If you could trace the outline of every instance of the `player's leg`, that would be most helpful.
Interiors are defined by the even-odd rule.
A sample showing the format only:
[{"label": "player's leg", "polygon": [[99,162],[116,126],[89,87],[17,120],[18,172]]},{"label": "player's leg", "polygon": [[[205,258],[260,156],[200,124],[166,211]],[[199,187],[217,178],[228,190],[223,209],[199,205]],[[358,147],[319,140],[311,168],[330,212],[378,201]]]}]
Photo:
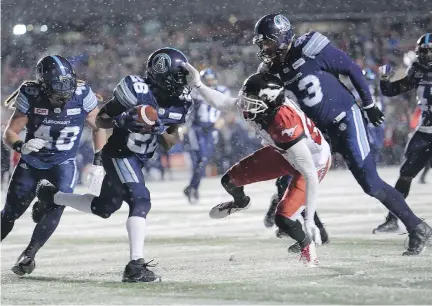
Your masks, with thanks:
[{"label": "player's leg", "polygon": [[363,117],[359,108],[355,104],[351,111],[347,113],[346,117],[339,123],[338,127],[331,130],[329,135],[332,140],[332,144],[338,143],[334,148],[338,152],[342,154],[346,161],[350,170],[359,184],[367,194],[377,199],[402,221],[410,233],[410,241],[408,251],[403,255],[418,255],[424,250],[426,243],[432,235],[432,229],[415,215],[408,206],[402,194],[394,188],[383,181],[378,175],[375,162],[371,153]]},{"label": "player's leg", "polygon": [[298,218],[303,210],[306,198],[305,192],[306,188],[306,183],[303,177],[293,169],[292,170],[293,179],[290,184],[277,207],[275,218],[275,223],[279,230],[293,239],[299,244],[301,251],[301,259],[307,264],[312,266],[317,264],[318,260],[316,252],[315,244],[312,240],[304,231],[301,223]]},{"label": "player's leg", "polygon": [[10,181],[8,188],[5,205],[1,213],[1,240],[7,237],[13,228],[15,220],[16,220],[24,213],[35,197],[35,191],[38,180],[37,170],[30,166],[22,160],[21,160],[16,167]]},{"label": "player's leg", "polygon": [[256,151],[250,155],[244,158],[228,170],[222,177],[221,182],[226,191],[232,196],[234,200],[217,205],[210,212],[210,217],[215,218],[222,218],[237,211],[243,210],[249,207],[250,198],[245,195],[243,186],[257,182],[269,180],[291,173],[292,167],[286,159],[278,152],[269,145]]},{"label": "player's leg", "polygon": [[292,179],[292,175],[287,175],[285,176],[279,177],[276,181],[277,192],[272,196],[270,203],[270,205],[264,218],[264,224],[266,228],[270,228],[273,227],[274,223],[276,208],[278,204],[282,198],[290,183]]},{"label": "player's leg", "polygon": [[[431,155],[432,145],[429,141],[430,135],[420,132],[416,132],[407,145],[405,152],[405,160],[400,169],[400,175],[394,189],[398,190],[402,194],[404,198],[407,198],[410,190],[411,183],[412,181],[429,161]],[[384,223],[379,225],[373,232],[375,233],[386,232],[394,232],[399,230],[398,223],[398,219],[393,213],[389,212]]]},{"label": "player's leg", "polygon": [[[55,231],[59,223],[62,214],[64,210],[64,206],[54,206],[35,227],[30,242],[18,259],[15,265],[11,270],[18,275],[29,274],[33,271],[28,269],[31,264],[34,266],[35,257],[40,248],[42,247]],[[40,170],[40,175],[47,178],[61,191],[67,193],[72,193],[75,185],[77,176],[77,169],[75,161],[70,161],[51,168],[47,170]]]},{"label": "player's leg", "polygon": [[421,185],[422,184],[426,184],[427,183],[426,181],[426,177],[431,167],[432,163],[432,157],[426,164],[422,173],[419,181]]},{"label": "player's leg", "polygon": [[191,179],[188,186],[183,191],[185,195],[188,199],[189,203],[193,203],[195,201],[194,196],[197,187],[201,179],[201,172],[202,153],[203,141],[201,133],[194,128],[190,128],[187,134],[187,138],[189,150],[190,155],[192,164],[192,174]]},{"label": "player's leg", "polygon": [[151,208],[150,193],[145,185],[145,181],[141,169],[141,165],[136,158],[115,159],[118,176],[122,178],[122,183],[124,191],[124,195],[123,200],[127,202],[129,206],[129,213],[126,225],[129,240],[130,252],[130,261],[126,266],[123,275],[123,282],[150,282],[156,280],[157,276],[153,272],[148,269],[149,265],[144,260],[144,245],[146,233],[146,218]]}]

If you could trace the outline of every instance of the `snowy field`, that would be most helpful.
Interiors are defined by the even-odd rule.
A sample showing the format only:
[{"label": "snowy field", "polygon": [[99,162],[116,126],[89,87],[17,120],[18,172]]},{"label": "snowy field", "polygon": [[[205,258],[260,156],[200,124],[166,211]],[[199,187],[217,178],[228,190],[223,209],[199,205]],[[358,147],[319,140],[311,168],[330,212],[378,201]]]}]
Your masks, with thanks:
[{"label": "snowy field", "polygon": [[[61,223],[53,237],[39,253],[36,269],[31,276],[19,278],[9,270],[29,240],[34,225],[28,212],[16,223],[15,228],[2,245],[1,255],[1,304],[251,304],[329,304],[432,304],[432,247],[419,257],[402,257],[406,235],[395,234],[376,236],[371,234],[373,228],[383,220],[386,211],[379,203],[365,195],[347,171],[331,171],[323,181],[318,208],[330,234],[331,243],[318,249],[320,266],[316,268],[306,268],[298,260],[297,256],[286,253],[291,240],[275,238],[274,231],[264,228],[262,220],[272,193],[276,190],[272,181],[246,188],[254,203],[248,211],[220,220],[213,220],[208,217],[208,211],[214,205],[228,198],[219,184],[219,179],[204,180],[200,205],[190,206],[182,196],[182,190],[187,181],[180,181],[148,184],[152,193],[153,207],[148,219],[148,238],[146,244],[146,260],[155,259],[159,264],[155,269],[162,277],[162,282],[133,284],[121,284],[121,276],[129,255],[126,229],[127,205],[107,220],[66,209]],[[421,185],[415,180],[408,201],[418,215],[432,223],[431,185]],[[394,184],[398,173],[396,167],[379,171],[389,183]]]}]

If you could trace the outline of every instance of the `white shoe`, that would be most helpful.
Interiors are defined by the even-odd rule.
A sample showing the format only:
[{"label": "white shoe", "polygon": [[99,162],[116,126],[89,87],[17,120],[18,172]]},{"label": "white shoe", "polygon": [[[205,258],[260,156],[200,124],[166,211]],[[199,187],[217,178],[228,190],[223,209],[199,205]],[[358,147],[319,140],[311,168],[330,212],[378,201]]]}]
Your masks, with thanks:
[{"label": "white shoe", "polygon": [[219,219],[224,218],[229,215],[239,211],[248,209],[250,206],[250,199],[251,198],[247,197],[243,200],[245,201],[237,202],[233,201],[221,203],[222,204],[217,205],[210,210],[209,215],[211,218],[215,219]]},{"label": "white shoe", "polygon": [[300,261],[303,261],[304,264],[309,267],[316,267],[318,264],[318,260],[315,243],[313,241],[307,246],[300,250],[302,251],[301,252]]}]

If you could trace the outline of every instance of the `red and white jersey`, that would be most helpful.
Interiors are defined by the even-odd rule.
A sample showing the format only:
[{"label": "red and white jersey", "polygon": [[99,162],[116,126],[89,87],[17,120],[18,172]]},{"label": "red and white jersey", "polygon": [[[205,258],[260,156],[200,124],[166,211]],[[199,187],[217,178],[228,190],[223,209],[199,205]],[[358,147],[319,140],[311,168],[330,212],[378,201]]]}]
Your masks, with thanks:
[{"label": "red and white jersey", "polygon": [[256,130],[259,135],[270,145],[280,151],[286,150],[290,143],[294,144],[302,138],[306,139],[307,145],[312,155],[316,169],[321,169],[326,166],[331,156],[330,147],[319,129],[315,125],[293,102],[288,99],[287,98],[285,104],[281,106],[272,123],[265,128],[253,121],[248,121]]}]

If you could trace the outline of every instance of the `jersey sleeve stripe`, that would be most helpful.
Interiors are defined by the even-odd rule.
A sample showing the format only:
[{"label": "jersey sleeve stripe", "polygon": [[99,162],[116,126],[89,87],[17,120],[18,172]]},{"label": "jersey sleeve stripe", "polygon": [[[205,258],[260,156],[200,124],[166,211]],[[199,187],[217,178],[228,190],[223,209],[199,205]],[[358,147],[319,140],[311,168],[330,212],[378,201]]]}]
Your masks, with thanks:
[{"label": "jersey sleeve stripe", "polygon": [[303,53],[307,56],[314,56],[318,54],[330,41],[327,37],[317,32],[313,34],[311,38],[305,46],[303,50]]},{"label": "jersey sleeve stripe", "polygon": [[83,100],[83,107],[86,112],[89,112],[93,110],[93,109],[97,107],[97,99],[90,87],[89,90],[89,91],[85,98]]},{"label": "jersey sleeve stripe", "polygon": [[124,107],[128,109],[135,106],[137,103],[137,99],[134,94],[130,90],[126,81],[126,79],[123,79],[117,86],[115,90],[114,89],[114,94],[119,103],[123,105]]},{"label": "jersey sleeve stripe", "polygon": [[21,93],[16,97],[15,107],[21,112],[25,114],[27,113],[30,107],[27,97]]}]

